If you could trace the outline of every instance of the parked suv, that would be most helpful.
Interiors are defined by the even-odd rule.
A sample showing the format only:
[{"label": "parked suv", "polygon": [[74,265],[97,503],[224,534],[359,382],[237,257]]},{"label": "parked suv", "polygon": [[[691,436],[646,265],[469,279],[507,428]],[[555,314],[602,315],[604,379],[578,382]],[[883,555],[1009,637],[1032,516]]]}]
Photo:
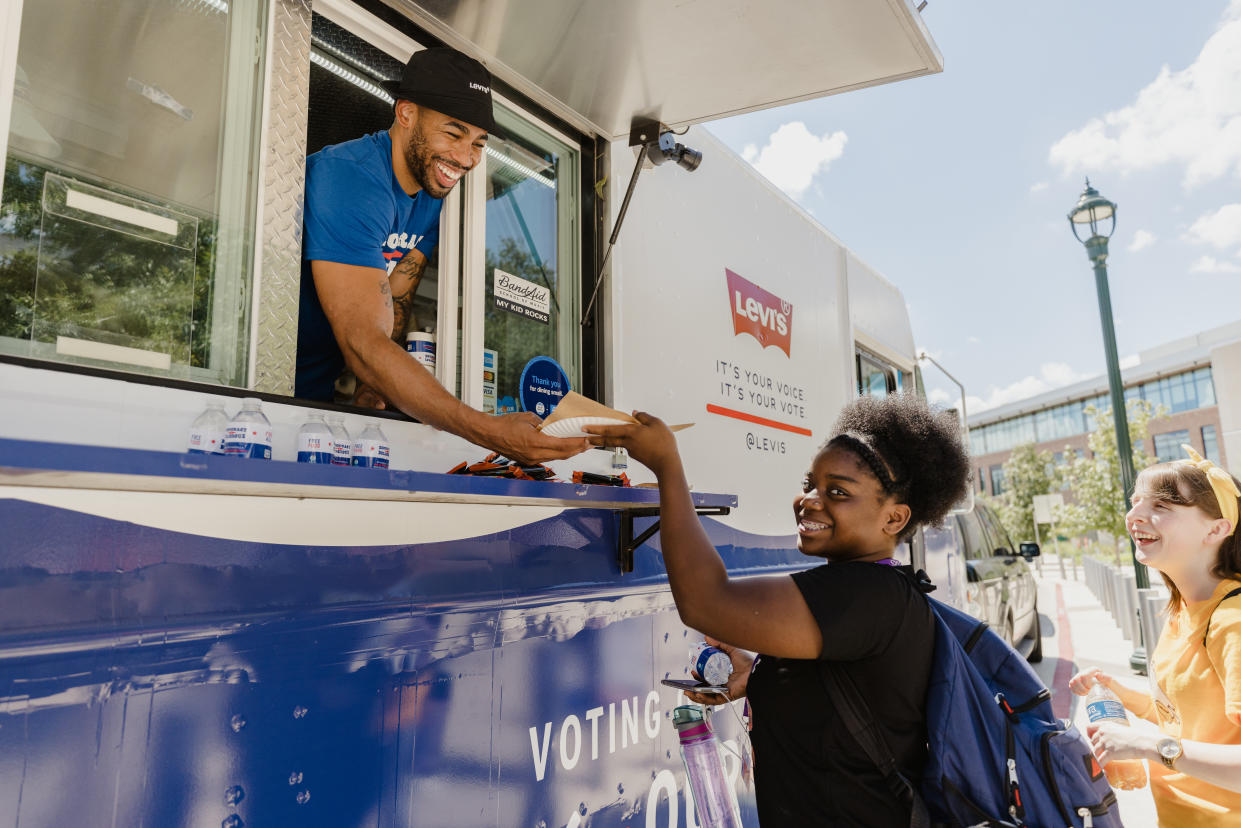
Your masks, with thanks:
[{"label": "parked suv", "polygon": [[1042,659],[1041,633],[1037,603],[1037,587],[1027,561],[1039,554],[1038,544],[1024,543],[1016,548],[992,509],[976,501],[972,511],[950,515],[940,528],[923,527],[913,538],[911,552],[916,565],[925,570],[937,587],[934,597],[982,619],[1015,648],[1026,651],[1029,662],[1038,662]]}]

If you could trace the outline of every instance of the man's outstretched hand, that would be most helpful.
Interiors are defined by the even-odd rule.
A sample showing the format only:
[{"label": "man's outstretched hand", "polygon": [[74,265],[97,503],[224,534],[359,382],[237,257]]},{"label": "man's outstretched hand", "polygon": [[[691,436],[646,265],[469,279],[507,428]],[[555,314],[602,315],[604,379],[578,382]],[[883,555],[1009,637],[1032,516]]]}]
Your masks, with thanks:
[{"label": "man's outstretched hand", "polygon": [[586,438],[559,438],[545,435],[537,428],[542,421],[534,413],[522,412],[492,417],[489,430],[480,444],[497,451],[505,457],[523,463],[535,463],[571,457],[591,448]]}]

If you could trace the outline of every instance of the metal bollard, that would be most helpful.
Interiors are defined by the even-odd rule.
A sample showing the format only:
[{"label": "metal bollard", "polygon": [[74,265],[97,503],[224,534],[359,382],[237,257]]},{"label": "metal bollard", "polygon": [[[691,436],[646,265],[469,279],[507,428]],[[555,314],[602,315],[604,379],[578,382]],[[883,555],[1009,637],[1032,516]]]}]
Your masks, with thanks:
[{"label": "metal bollard", "polygon": [[1109,567],[1102,569],[1102,589],[1101,602],[1103,606],[1115,620],[1116,616],[1115,603],[1115,592],[1113,574],[1113,570]]},{"label": "metal bollard", "polygon": [[1125,638],[1136,646],[1141,642],[1141,633],[1138,615],[1136,577],[1133,572],[1121,572],[1118,580],[1119,594],[1119,626]]},{"label": "metal bollard", "polygon": [[1145,644],[1148,655],[1148,660],[1157,642],[1165,620],[1163,609],[1169,599],[1169,593],[1161,586],[1138,590],[1138,597]]}]

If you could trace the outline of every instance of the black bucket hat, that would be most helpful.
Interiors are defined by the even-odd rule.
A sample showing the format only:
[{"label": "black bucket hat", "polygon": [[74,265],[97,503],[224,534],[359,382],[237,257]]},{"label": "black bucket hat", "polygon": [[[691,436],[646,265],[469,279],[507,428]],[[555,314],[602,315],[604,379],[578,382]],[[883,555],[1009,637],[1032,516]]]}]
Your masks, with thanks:
[{"label": "black bucket hat", "polygon": [[411,56],[399,81],[382,81],[381,86],[396,98],[409,100],[491,133],[496,131],[492,103],[490,74],[481,63],[454,49],[439,47],[418,51]]}]

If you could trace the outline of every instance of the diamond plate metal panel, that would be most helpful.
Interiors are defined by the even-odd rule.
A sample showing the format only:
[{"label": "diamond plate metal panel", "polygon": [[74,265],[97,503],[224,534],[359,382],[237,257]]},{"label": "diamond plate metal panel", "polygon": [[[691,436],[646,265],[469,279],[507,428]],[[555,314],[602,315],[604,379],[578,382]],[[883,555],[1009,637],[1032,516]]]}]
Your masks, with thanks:
[{"label": "diamond plate metal panel", "polygon": [[268,124],[265,139],[266,158],[260,219],[263,227],[262,269],[255,311],[256,317],[255,353],[251,387],[259,391],[293,396],[297,339],[301,242],[310,64],[311,0],[274,0],[270,54],[270,84],[265,94],[268,110]]}]

